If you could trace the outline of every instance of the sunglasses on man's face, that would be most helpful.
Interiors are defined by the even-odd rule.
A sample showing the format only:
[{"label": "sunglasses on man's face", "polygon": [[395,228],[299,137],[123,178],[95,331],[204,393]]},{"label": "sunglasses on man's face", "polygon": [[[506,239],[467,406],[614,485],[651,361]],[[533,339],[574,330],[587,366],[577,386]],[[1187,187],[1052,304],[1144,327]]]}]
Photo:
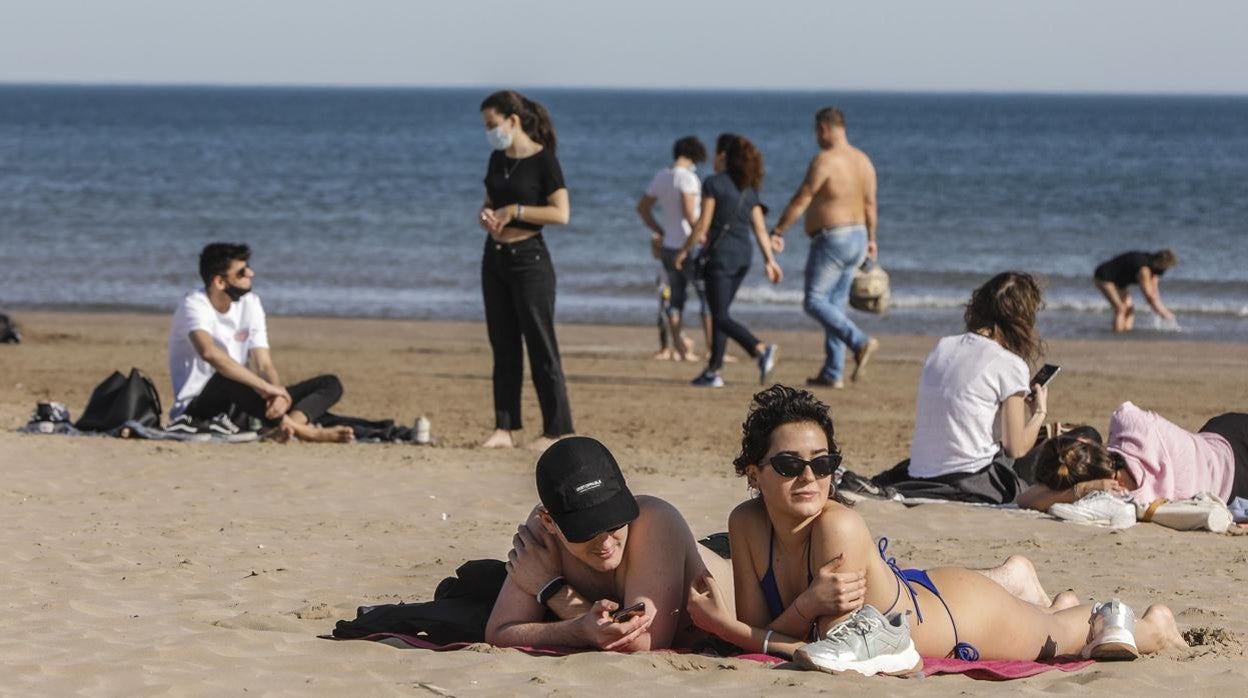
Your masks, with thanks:
[{"label": "sunglasses on man's face", "polygon": [[772,457],[769,462],[763,465],[770,465],[776,473],[782,477],[789,478],[798,477],[808,465],[816,478],[824,478],[833,475],[838,469],[842,461],[842,454],[838,452],[832,452],[827,454],[818,456],[810,460],[804,459],[792,454],[778,454]]}]

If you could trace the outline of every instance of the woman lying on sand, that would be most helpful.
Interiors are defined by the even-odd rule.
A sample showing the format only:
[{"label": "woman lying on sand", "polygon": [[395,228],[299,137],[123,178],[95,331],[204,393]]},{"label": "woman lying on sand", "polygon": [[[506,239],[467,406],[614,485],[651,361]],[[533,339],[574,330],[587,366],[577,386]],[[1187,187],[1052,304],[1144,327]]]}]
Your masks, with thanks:
[{"label": "woman lying on sand", "polygon": [[[1025,602],[981,574],[964,568],[902,569],[885,554],[886,538],[877,543],[863,520],[833,488],[841,460],[828,407],[807,392],[778,385],[757,394],[743,427],[742,450],[733,465],[761,495],[741,504],[730,515],[729,532],[733,553],[736,616],[732,615],[714,580],[705,576],[696,581],[688,601],[690,615],[698,626],[747,650],[794,656],[803,666],[824,670],[899,673],[913,671],[921,656],[1029,660],[1076,654],[1099,659],[1127,658],[1185,645],[1170,611],[1163,605],[1153,605],[1136,621],[1130,609],[1117,600],[1094,607],[1076,604],[1072,594],[1061,595],[1048,610]],[[812,581],[811,571],[839,558],[846,570],[865,570],[865,607],[845,618],[808,614],[794,603]],[[910,612],[918,623],[906,633]],[[778,623],[799,615],[801,623]]]},{"label": "woman lying on sand", "polygon": [[1209,491],[1228,504],[1234,497],[1248,497],[1248,413],[1226,413],[1211,419],[1194,434],[1157,415],[1126,401],[1112,414],[1107,445],[1065,436],[1049,439],[1040,449],[1036,465],[1037,483],[1022,493],[1016,502],[1022,507],[1046,511],[1055,503],[1075,501],[1096,490],[1131,494],[1136,502],[1150,503],[1159,499],[1179,500]]}]

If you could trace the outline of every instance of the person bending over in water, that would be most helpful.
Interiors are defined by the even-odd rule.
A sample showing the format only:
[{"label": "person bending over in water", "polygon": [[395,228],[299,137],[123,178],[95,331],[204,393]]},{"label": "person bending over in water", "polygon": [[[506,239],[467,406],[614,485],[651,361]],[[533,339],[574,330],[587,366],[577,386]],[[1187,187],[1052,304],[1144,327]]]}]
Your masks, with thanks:
[{"label": "person bending over in water", "polygon": [[1095,284],[1109,302],[1114,312],[1113,327],[1114,332],[1124,332],[1132,330],[1134,325],[1134,307],[1129,289],[1130,285],[1138,283],[1146,300],[1157,315],[1168,322],[1173,322],[1175,318],[1162,302],[1159,290],[1159,280],[1166,271],[1177,264],[1177,257],[1172,249],[1164,249],[1153,253],[1135,251],[1119,255],[1099,265],[1094,272]]},{"label": "person bending over in water", "polygon": [[[1137,621],[1129,608],[1117,600],[1096,606],[1070,605],[1069,595],[1048,612],[1022,600],[982,574],[964,568],[904,569],[885,554],[887,539],[876,541],[860,515],[846,505],[832,484],[841,460],[828,407],[807,392],[778,385],[757,394],[743,427],[742,448],[733,465],[762,495],[736,506],[728,521],[733,553],[735,616],[715,580],[705,575],[696,581],[688,605],[695,624],[747,650],[794,656],[805,667],[824,670],[902,673],[914,670],[918,656],[1029,660],[1081,653],[1097,659],[1126,658],[1184,645],[1169,608],[1154,604]],[[844,568],[865,571],[865,607],[843,619],[794,606],[812,578],[811,570],[839,558]],[[804,621],[796,626],[777,627],[776,619],[796,614]],[[912,613],[917,623],[908,633],[905,613]],[[820,639],[807,645],[810,634]]]},{"label": "person bending over in water", "polygon": [[1074,502],[1097,490],[1131,494],[1134,500],[1146,505],[1159,499],[1177,500],[1190,498],[1202,492],[1211,492],[1227,504],[1237,497],[1248,497],[1248,413],[1226,413],[1211,419],[1194,434],[1156,414],[1126,402],[1111,415],[1108,444],[1064,436],[1048,440],[1041,448],[1036,465],[1037,483],[1022,493],[1017,502],[1020,507],[1047,511],[1055,503]]}]

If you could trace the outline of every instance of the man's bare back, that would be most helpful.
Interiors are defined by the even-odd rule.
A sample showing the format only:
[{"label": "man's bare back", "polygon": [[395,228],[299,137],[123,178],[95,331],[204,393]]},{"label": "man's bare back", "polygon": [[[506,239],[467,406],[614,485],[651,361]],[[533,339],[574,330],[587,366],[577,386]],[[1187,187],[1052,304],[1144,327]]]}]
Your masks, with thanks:
[{"label": "man's bare back", "polygon": [[823,229],[847,225],[862,225],[868,222],[868,207],[874,199],[875,187],[875,170],[868,156],[863,151],[845,142],[823,150],[812,159],[808,175],[813,191],[813,197],[805,214],[805,230],[811,236]]}]

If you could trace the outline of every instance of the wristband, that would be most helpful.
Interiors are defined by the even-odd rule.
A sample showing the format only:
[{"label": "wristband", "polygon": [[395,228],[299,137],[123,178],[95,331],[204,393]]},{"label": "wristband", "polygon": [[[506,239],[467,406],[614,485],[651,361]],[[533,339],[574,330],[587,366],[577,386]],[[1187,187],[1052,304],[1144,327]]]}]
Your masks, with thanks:
[{"label": "wristband", "polygon": [[523,205],[517,203],[517,208],[516,212],[515,217],[517,221],[523,221]]},{"label": "wristband", "polygon": [[764,636],[762,647],[762,652],[765,656],[769,654],[769,642],[774,632],[775,631],[769,629]]},{"label": "wristband", "polygon": [[551,598],[567,584],[566,579],[562,576],[556,576],[545,584],[538,592],[535,597],[539,605],[545,606]]}]

